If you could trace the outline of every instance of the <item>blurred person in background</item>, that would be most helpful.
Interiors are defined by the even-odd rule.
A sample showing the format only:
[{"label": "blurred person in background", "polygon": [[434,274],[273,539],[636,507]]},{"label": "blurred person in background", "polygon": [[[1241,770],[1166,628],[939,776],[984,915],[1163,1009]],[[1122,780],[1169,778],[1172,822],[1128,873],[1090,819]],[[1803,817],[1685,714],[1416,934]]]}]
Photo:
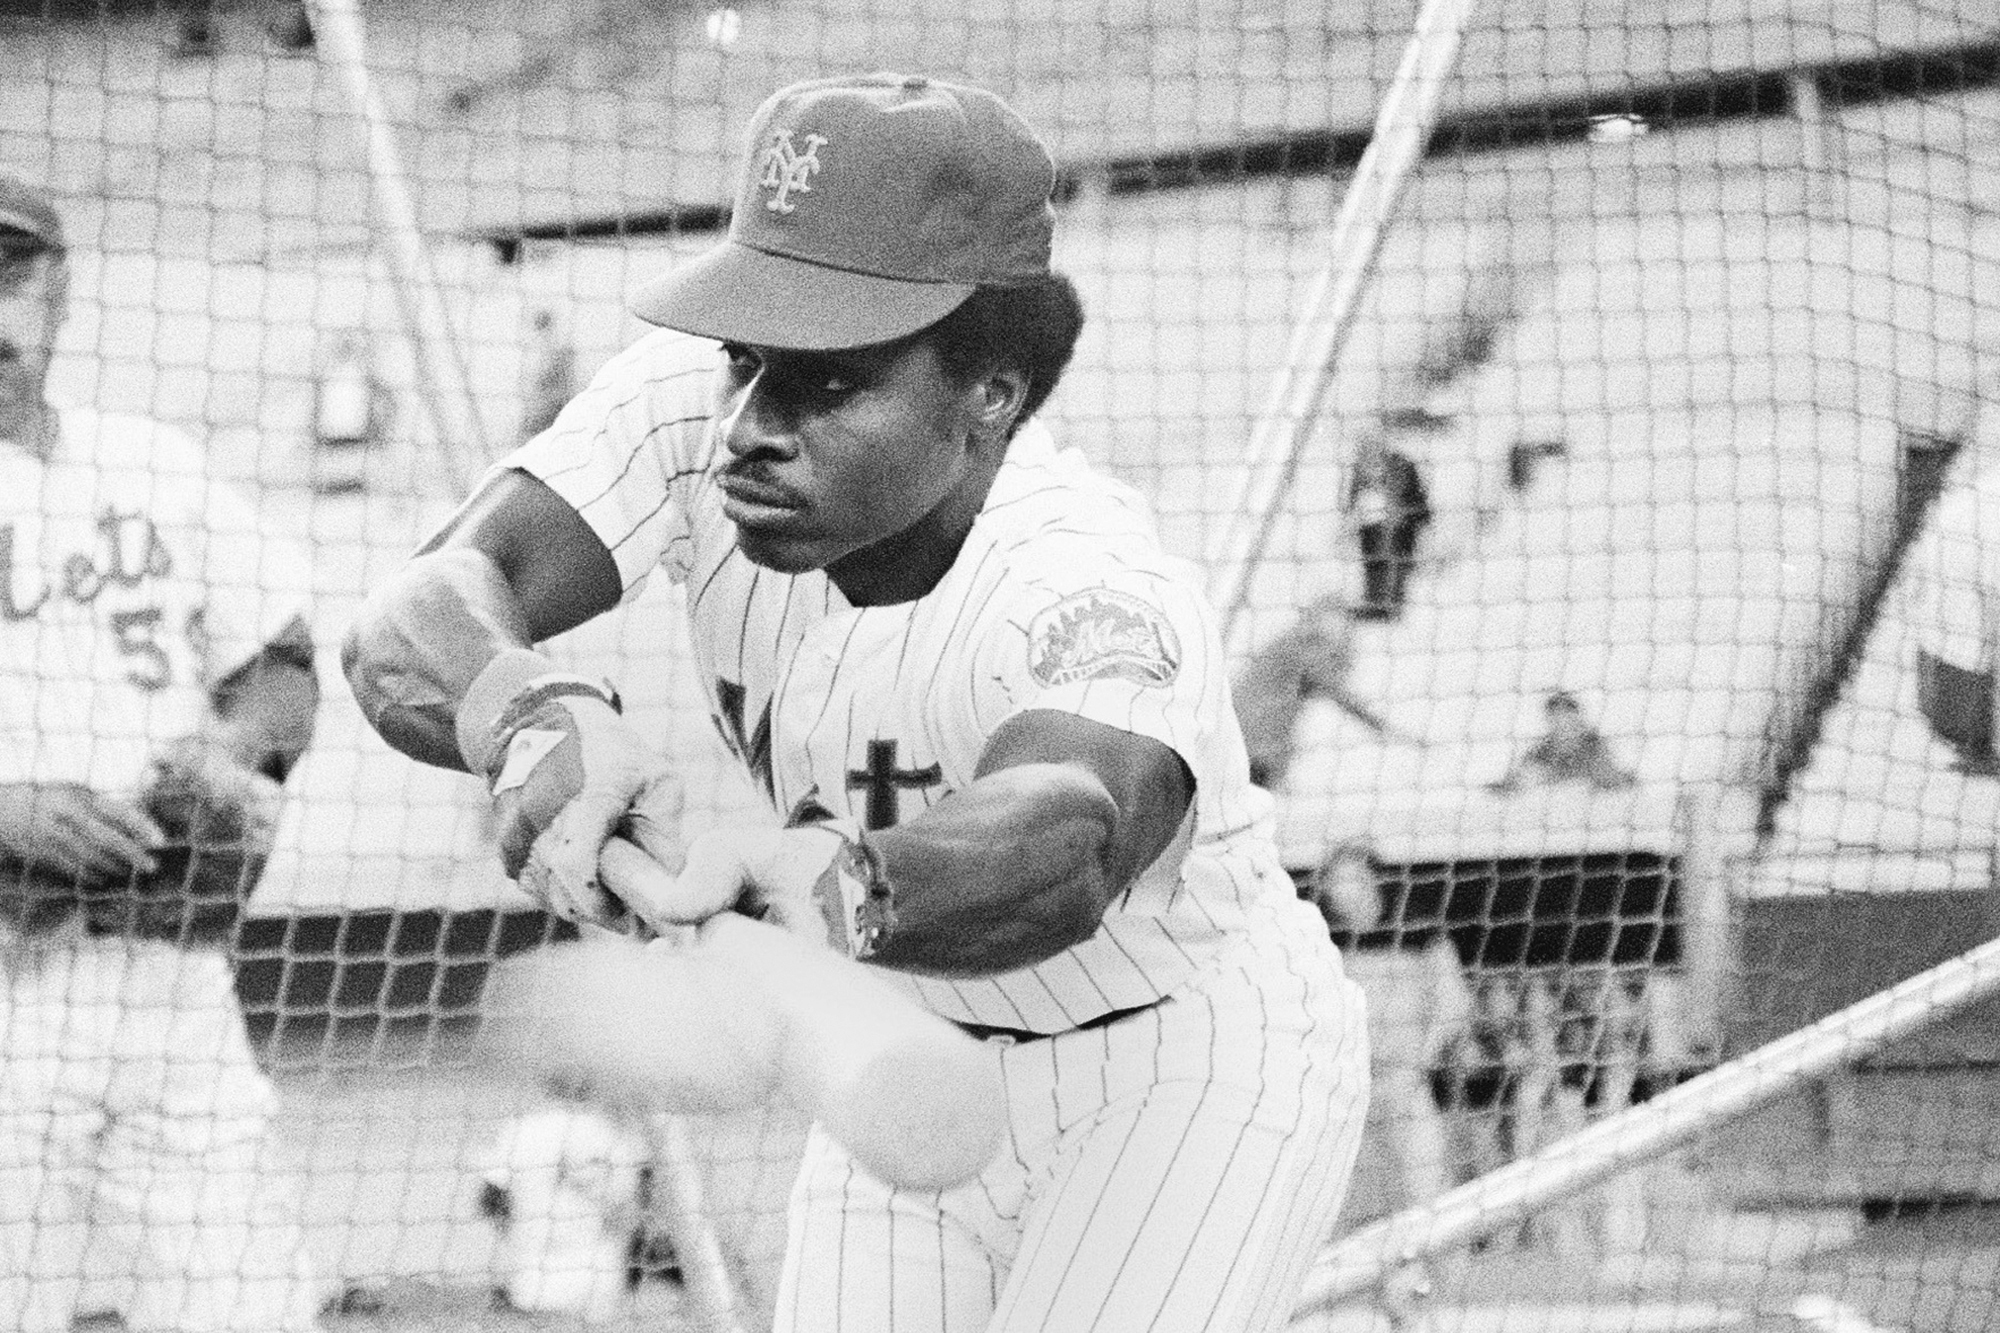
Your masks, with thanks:
[{"label": "blurred person in background", "polygon": [[346,329],[337,336],[316,374],[313,413],[313,487],[322,494],[358,491],[365,486],[368,455],[378,451],[388,438],[395,410],[395,397],[375,367],[364,332],[358,329]]},{"label": "blurred person in background", "polygon": [[43,189],[0,173],[0,1034],[0,1326],[18,1333],[63,1333],[79,1315],[116,1312],[133,1333],[305,1333],[328,1293],[308,1260],[269,1136],[277,1095],[250,1048],[227,954],[239,911],[270,850],[282,781],[310,742],[318,694],[311,637],[294,595],[267,590],[273,555],[243,502],[206,479],[203,454],[181,434],[149,420],[51,404],[44,393],[70,284],[61,216]]},{"label": "blurred person in background", "polygon": [[1315,870],[1295,874],[1302,895],[1317,906],[1341,949],[1348,973],[1366,995],[1373,1093],[1367,1120],[1369,1141],[1384,1151],[1393,1177],[1396,1209],[1423,1202],[1455,1185],[1444,1116],[1433,1092],[1434,1077],[1469,1035],[1471,992],[1456,953],[1443,929],[1409,928],[1399,921],[1384,920],[1380,867],[1366,840],[1350,839],[1335,843]]},{"label": "blurred person in background", "polygon": [[1636,777],[1615,759],[1608,743],[1584,715],[1580,702],[1569,691],[1557,690],[1548,695],[1544,704],[1545,732],[1489,789],[1498,794],[1509,794],[1529,787],[1580,784],[1600,790],[1612,790],[1633,786]]},{"label": "blurred person in background", "polygon": [[1324,596],[1305,607],[1291,626],[1251,654],[1236,676],[1232,694],[1250,758],[1252,781],[1268,789],[1277,788],[1290,766],[1299,711],[1311,699],[1329,699],[1376,732],[1390,736],[1392,730],[1374,708],[1350,687],[1353,664],[1353,628],[1350,610],[1338,594]]},{"label": "blurred person in background", "polygon": [[[1352,614],[1367,619],[1392,619],[1401,612],[1423,532],[1433,516],[1419,468],[1406,454],[1380,441],[1369,441],[1358,451],[1355,478],[1350,493],[1350,507],[1358,543],[1363,577],[1362,594]],[[1383,424],[1391,431],[1419,429],[1424,413],[1390,413]]]}]

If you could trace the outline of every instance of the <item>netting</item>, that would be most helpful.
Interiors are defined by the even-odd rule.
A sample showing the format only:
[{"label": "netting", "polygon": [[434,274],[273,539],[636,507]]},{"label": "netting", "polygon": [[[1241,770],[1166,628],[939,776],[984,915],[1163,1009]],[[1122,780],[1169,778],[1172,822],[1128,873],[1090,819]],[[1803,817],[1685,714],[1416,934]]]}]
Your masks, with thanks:
[{"label": "netting", "polygon": [[[339,679],[337,642],[359,599],[443,519],[474,479],[641,329],[622,303],[635,282],[718,238],[749,112],[785,82],[831,71],[915,69],[995,88],[1048,139],[1060,163],[1058,264],[1079,282],[1090,318],[1075,366],[1044,413],[1055,432],[1150,498],[1170,549],[1202,566],[1230,618],[1241,712],[1301,893],[1319,898],[1371,997],[1378,1096],[1343,1232],[1474,1179],[1976,945],[1992,935],[2000,796],[1989,746],[1948,742],[1927,660],[1990,712],[1991,634],[1940,623],[1941,606],[1978,602],[1979,550],[1933,521],[1992,462],[2000,326],[2000,19],[1977,0],[1719,1],[1475,5],[1327,364],[1293,364],[1315,295],[1344,261],[1333,228],[1410,43],[1417,6],[1258,0],[761,0],[736,6],[601,4],[39,3],[0,9],[0,167],[49,188],[65,220],[71,277],[50,396],[178,429],[304,560],[226,571],[246,599],[308,606],[327,691],[233,968],[255,1053],[279,1085],[282,1164],[256,1168],[298,1204],[318,1270],[377,1298],[328,1319],[391,1329],[485,1326],[496,1239],[479,1197],[504,1122],[524,1107],[472,1054],[488,982],[567,935],[500,875],[479,786],[405,760],[374,738]],[[1429,1258],[1429,1318],[1485,1328],[1508,1306],[1539,1327],[1983,1327],[1993,1316],[1994,1016],[1978,1007],[1801,1077],[1757,1110]],[[724,749],[690,669],[674,593],[658,587],[558,647],[612,678],[689,774],[691,825],[767,817]],[[0,649],[12,756],[0,776],[25,781],[59,744],[108,757],[162,721],[20,713],[59,668],[7,644],[88,580],[28,557],[57,492],[11,483],[0,505]],[[771,1298],[798,1124],[778,1117],[688,1127],[725,1262],[754,1320]],[[1409,1303],[1405,1274],[1299,1321],[1354,1328]],[[647,1280],[610,1318],[696,1319],[672,1284]],[[8,1019],[61,1033],[80,991],[8,1011]],[[61,1228],[5,1198],[0,1243]],[[1252,439],[1278,442],[1279,485],[1249,486]],[[1281,385],[1324,371],[1325,391],[1301,418]]]}]

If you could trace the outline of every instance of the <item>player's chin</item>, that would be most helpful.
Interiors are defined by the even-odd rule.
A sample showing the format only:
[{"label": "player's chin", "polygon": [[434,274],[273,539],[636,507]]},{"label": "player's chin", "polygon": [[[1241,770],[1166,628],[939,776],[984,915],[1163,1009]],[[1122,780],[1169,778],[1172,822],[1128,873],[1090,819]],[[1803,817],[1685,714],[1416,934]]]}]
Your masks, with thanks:
[{"label": "player's chin", "polygon": [[753,565],[782,574],[798,574],[823,568],[843,552],[839,546],[795,531],[791,525],[736,522],[736,547]]}]

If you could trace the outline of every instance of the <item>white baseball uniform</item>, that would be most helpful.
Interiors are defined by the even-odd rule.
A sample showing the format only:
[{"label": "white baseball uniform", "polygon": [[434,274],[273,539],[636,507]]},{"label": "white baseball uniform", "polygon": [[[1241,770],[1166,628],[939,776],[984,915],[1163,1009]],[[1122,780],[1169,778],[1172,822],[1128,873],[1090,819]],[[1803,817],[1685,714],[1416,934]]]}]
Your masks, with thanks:
[{"label": "white baseball uniform", "polygon": [[686,586],[698,664],[718,727],[781,813],[849,815],[876,829],[910,817],[970,782],[987,739],[1014,714],[1058,709],[1161,741],[1178,752],[1197,780],[1193,806],[1176,842],[1113,903],[1094,937],[1039,965],[969,982],[899,977],[924,1004],[958,1023],[1018,1031],[995,1039],[1010,1093],[1011,1139],[987,1173],[943,1195],[890,1190],[862,1174],[824,1135],[813,1136],[797,1191],[778,1327],[801,1330],[1260,1330],[1283,1322],[1309,1257],[1329,1234],[1358,1146],[1368,1079],[1361,1006],[1315,911],[1299,902],[1271,847],[1266,799],[1251,786],[1214,625],[1190,578],[1160,550],[1142,502],[1029,422],[1017,434],[965,545],[936,589],[909,604],[852,608],[823,572],[787,576],[753,566],[737,550],[711,474],[721,448],[711,418],[720,359],[713,344],[660,330],[616,357],[548,430],[503,463],[539,477],[576,508],[613,554],[628,594],[658,568]]},{"label": "white baseball uniform", "polygon": [[[0,1326],[29,1333],[68,1329],[75,1314],[112,1309],[135,1331],[280,1333],[313,1327],[322,1294],[284,1208],[266,1131],[276,1094],[251,1053],[223,951],[93,934],[75,917],[32,932],[0,924]],[[64,409],[55,453],[47,462],[0,443],[0,782],[78,782],[110,794],[136,795],[147,762],[203,717],[209,685],[250,656],[298,612],[300,584],[293,573],[271,593],[259,587],[282,554],[261,541],[246,505],[207,480],[202,455],[182,435],[143,419]]]}]

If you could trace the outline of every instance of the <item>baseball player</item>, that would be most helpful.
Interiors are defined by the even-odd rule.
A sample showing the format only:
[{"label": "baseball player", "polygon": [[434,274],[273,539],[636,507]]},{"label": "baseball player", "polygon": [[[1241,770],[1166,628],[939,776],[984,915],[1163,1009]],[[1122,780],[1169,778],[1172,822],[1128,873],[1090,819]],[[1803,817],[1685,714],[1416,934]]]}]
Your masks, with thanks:
[{"label": "baseball player", "polygon": [[[886,74],[784,88],[758,110],[727,241],[640,289],[633,308],[659,327],[613,359],[545,432],[502,463],[410,565],[371,595],[346,643],[347,673],[367,716],[404,753],[490,778],[508,867],[559,914],[601,920],[618,912],[596,878],[600,847],[617,830],[677,866],[690,920],[733,908],[763,913],[870,963],[991,1047],[1009,1089],[1010,1135],[984,1174],[943,1193],[890,1189],[816,1131],[798,1181],[776,1323],[781,1330],[1248,1330],[1283,1324],[1309,1259],[1328,1236],[1357,1152],[1368,1079],[1361,1005],[1323,926],[1280,868],[1232,709],[1215,623],[1188,573],[1162,553],[1140,499],[1099,475],[1033,418],[1066,366],[1083,316],[1072,285],[1049,269],[1054,169],[1045,147],[1005,103],[975,88]],[[620,715],[614,689],[561,671],[531,645],[615,606],[656,573],[683,585],[714,721],[788,827],[713,829],[678,847],[670,765]]]},{"label": "baseball player", "polygon": [[323,1294],[285,1209],[259,1191],[274,1166],[266,1138],[275,1092],[253,1059],[233,990],[226,941],[269,845],[279,782],[308,742],[317,695],[310,637],[291,606],[256,585],[266,557],[246,509],[204,478],[202,458],[187,439],[149,421],[50,405],[43,391],[68,288],[62,225],[49,196],[20,180],[0,174],[0,1328],[60,1333],[81,1313],[118,1313],[133,1333],[286,1333],[313,1328]]},{"label": "baseball player", "polygon": [[481,1173],[480,1211],[495,1232],[493,1301],[497,1307],[535,1313],[574,1314],[586,1324],[609,1322],[629,1313],[631,1293],[650,1271],[674,1272],[654,1204],[649,1149],[642,1137],[570,1089],[552,1088],[540,1102],[503,1123],[488,1149]]}]

